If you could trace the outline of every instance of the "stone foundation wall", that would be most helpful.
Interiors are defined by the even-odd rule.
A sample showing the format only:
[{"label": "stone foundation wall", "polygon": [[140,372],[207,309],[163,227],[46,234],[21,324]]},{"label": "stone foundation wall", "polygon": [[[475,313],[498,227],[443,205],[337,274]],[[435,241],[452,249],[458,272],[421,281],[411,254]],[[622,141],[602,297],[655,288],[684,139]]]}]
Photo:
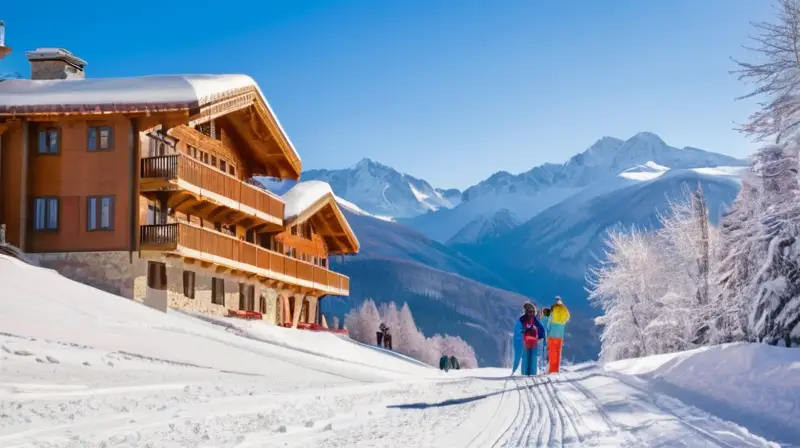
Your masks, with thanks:
[{"label": "stone foundation wall", "polygon": [[110,293],[133,299],[137,298],[141,301],[146,295],[146,263],[141,260],[136,253],[115,251],[113,252],[83,252],[61,253],[40,253],[26,254],[32,259],[36,260],[40,266],[52,269],[66,277]]},{"label": "stone foundation wall", "polygon": [[[177,259],[154,259],[140,258],[138,253],[120,252],[75,252],[64,253],[29,254],[40,266],[53,269],[68,278],[120,296],[146,303],[154,297],[154,290],[148,291],[147,282],[148,260],[166,263],[167,279],[166,302],[168,307],[213,315],[224,315],[228,309],[239,309],[239,284],[241,279],[217,273],[212,269],[203,268],[198,265],[184,263]],[[275,323],[276,317],[278,291],[257,282],[244,282],[255,285],[255,311],[260,311],[262,295],[265,302],[264,320]],[[224,304],[212,304],[212,277],[222,278],[224,282]],[[191,271],[195,273],[195,298],[189,298],[184,295],[183,271]]]}]

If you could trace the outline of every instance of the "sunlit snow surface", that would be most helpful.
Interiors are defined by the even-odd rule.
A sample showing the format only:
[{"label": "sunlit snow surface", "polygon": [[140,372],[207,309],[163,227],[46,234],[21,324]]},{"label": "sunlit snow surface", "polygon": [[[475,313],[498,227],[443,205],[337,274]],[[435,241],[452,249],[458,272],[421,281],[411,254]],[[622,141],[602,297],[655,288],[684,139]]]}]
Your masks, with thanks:
[{"label": "sunlit snow surface", "polygon": [[508,377],[508,369],[478,369],[443,373],[404,357],[329,334],[279,328],[264,323],[223,318],[203,318],[175,311],[164,313],[65,279],[57,274],[0,255],[3,308],[0,320],[0,447],[148,446],[295,447],[348,447],[629,446],[779,446],[765,439],[790,445],[800,439],[797,404],[800,400],[800,351],[743,344],[613,363],[604,367],[593,363],[570,366],[561,374],[528,378]]}]

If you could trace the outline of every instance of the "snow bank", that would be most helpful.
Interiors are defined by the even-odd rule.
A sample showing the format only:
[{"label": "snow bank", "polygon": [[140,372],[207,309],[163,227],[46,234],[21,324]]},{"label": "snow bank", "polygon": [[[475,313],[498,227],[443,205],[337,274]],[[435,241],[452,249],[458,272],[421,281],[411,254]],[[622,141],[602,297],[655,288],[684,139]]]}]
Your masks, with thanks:
[{"label": "snow bank", "polygon": [[[218,318],[201,319],[175,310],[164,313],[151,309],[139,303],[69,280],[50,270],[34,267],[0,254],[0,283],[2,287],[2,312],[0,316],[0,327],[6,336],[22,340],[32,338],[160,362],[217,371],[234,372],[271,378],[276,384],[309,386],[336,383],[386,381],[416,375],[437,377],[440,372],[353,344],[331,333],[318,333],[275,327],[263,322]],[[11,347],[9,351],[38,349]]]},{"label": "snow bank", "polygon": [[709,347],[678,353],[612,362],[605,366],[606,370],[640,377],[650,382],[658,390],[727,420],[733,421],[745,426],[753,432],[797,443],[800,439],[800,427],[796,426],[800,418],[800,355],[800,350],[757,344],[740,343]]}]

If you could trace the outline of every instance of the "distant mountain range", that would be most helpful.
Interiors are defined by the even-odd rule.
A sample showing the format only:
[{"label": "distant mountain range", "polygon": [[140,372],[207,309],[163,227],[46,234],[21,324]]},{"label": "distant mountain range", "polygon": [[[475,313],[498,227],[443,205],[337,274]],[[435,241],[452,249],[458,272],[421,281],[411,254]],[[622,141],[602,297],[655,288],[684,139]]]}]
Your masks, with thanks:
[{"label": "distant mountain range", "polygon": [[[669,199],[680,198],[687,191],[702,185],[714,220],[719,218],[738,193],[738,176],[747,162],[729,156],[689,147],[680,149],[668,145],[655,134],[642,132],[624,141],[606,136],[563,164],[545,164],[519,174],[497,173],[462,192],[434,187],[427,182],[365,158],[353,167],[335,170],[313,170],[302,173],[301,180],[321,180],[330,183],[362,244],[360,255],[334,262],[334,267],[351,276],[351,297],[329,299],[326,311],[340,315],[366,298],[409,303],[422,330],[428,334],[442,332],[460,335],[473,345],[483,364],[500,364],[511,321],[527,296],[545,305],[557,294],[568,299],[574,317],[566,340],[565,357],[580,361],[596,356],[599,343],[592,320],[596,313],[585,300],[585,275],[588,267],[603,257],[603,236],[611,228],[651,228],[658,225],[657,215],[667,209]],[[294,183],[262,180],[267,188],[281,193]]]}]

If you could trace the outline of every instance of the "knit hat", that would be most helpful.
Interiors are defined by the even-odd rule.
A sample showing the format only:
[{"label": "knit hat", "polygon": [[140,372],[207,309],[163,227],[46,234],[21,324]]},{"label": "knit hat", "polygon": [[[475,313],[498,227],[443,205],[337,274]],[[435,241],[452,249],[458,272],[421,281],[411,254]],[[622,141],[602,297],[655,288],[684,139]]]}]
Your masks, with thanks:
[{"label": "knit hat", "polygon": [[526,311],[530,308],[532,308],[536,313],[536,308],[534,304],[530,302],[527,302],[523,304],[523,310]]}]

